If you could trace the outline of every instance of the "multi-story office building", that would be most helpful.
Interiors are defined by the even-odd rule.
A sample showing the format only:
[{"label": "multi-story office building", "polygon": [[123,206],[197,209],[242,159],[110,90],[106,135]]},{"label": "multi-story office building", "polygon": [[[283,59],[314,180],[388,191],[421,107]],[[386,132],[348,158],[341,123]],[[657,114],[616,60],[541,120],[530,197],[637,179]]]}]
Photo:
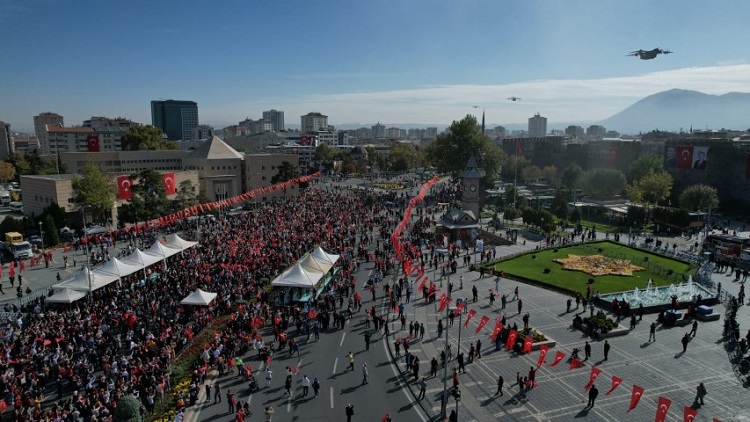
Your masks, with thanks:
[{"label": "multi-story office building", "polygon": [[307,132],[324,131],[328,130],[328,116],[322,114],[318,112],[311,112],[301,117],[301,126],[300,130],[303,132]]},{"label": "multi-story office building", "polygon": [[437,127],[427,127],[426,129],[425,127],[424,139],[434,139],[437,137],[438,131]]},{"label": "multi-story office building", "polygon": [[122,145],[121,141],[125,131],[120,128],[111,128],[114,130],[97,130],[92,127],[84,126],[73,127],[53,126],[48,126],[45,134],[51,154],[56,154],[60,152],[79,152],[118,151],[122,149]]},{"label": "multi-story office building", "polygon": [[371,127],[372,133],[372,137],[377,139],[382,138],[386,138],[386,130],[385,126],[379,123],[376,124]]},{"label": "multi-story office building", "polygon": [[547,118],[541,116],[537,112],[533,117],[528,119],[528,136],[533,138],[537,138],[546,136],[547,132]]},{"label": "multi-story office building", "polygon": [[193,134],[192,139],[193,141],[209,139],[213,137],[215,133],[214,132],[214,128],[208,125],[197,125],[193,130]]},{"label": "multi-story office building", "polygon": [[588,137],[599,138],[603,138],[606,132],[606,128],[600,125],[592,125],[587,128],[586,134]]},{"label": "multi-story office building", "polygon": [[14,137],[9,124],[2,121],[0,121],[0,160],[6,160],[9,156],[15,152],[15,142]]},{"label": "multi-story office building", "polygon": [[169,140],[192,140],[193,130],[199,124],[197,103],[192,101],[170,100],[151,101],[152,125],[161,129],[166,135]]},{"label": "multi-story office building", "polygon": [[267,111],[263,111],[262,116],[263,120],[270,122],[271,126],[271,131],[275,132],[279,132],[285,130],[284,116],[284,112],[273,109]]},{"label": "multi-story office building", "polygon": [[42,155],[49,155],[51,151],[47,135],[47,126],[64,126],[63,116],[50,112],[45,112],[33,117],[35,133],[40,145]]}]

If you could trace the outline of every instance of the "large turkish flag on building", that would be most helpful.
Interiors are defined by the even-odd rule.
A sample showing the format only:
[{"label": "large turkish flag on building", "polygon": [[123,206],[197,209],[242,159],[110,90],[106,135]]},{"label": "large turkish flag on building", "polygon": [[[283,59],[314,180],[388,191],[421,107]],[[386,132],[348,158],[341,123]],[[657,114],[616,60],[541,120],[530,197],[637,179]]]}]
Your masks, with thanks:
[{"label": "large turkish flag on building", "polygon": [[126,200],[132,198],[132,192],[131,187],[133,183],[129,176],[117,176],[118,192],[118,199],[122,200]]},{"label": "large turkish flag on building", "polygon": [[100,141],[98,136],[96,135],[89,135],[87,138],[87,151],[90,152],[100,152]]},{"label": "large turkish flag on building", "polygon": [[693,146],[677,146],[677,168],[682,169],[691,169],[693,165]]},{"label": "large turkish flag on building", "polygon": [[172,195],[176,193],[175,178],[175,173],[165,173],[162,175],[162,179],[165,189],[165,193],[168,195]]}]

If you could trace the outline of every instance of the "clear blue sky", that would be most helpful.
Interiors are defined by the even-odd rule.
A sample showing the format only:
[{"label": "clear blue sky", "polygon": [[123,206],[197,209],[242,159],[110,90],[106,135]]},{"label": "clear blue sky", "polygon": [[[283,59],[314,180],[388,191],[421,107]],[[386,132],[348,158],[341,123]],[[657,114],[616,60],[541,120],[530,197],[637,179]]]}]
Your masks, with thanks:
[{"label": "clear blue sky", "polygon": [[[602,120],[647,95],[673,88],[694,89],[718,95],[730,91],[750,92],[750,27],[744,20],[750,13],[750,1],[661,0],[513,1],[487,0],[208,1],[176,0],[0,0],[0,119],[11,123],[13,130],[31,130],[33,116],[47,110],[64,115],[66,125],[76,125],[93,115],[120,116],[150,124],[150,100],[168,98],[198,101],[201,122],[221,127],[248,117],[260,119],[263,109],[284,109],[287,124],[299,124],[299,116],[313,110],[329,115],[329,123],[447,124],[468,114],[476,104],[486,109],[488,123],[521,123],[538,111],[551,121]],[[629,51],[656,47],[668,48],[676,53],[648,61],[625,56]],[[522,102],[506,101],[508,96],[521,96]]]}]

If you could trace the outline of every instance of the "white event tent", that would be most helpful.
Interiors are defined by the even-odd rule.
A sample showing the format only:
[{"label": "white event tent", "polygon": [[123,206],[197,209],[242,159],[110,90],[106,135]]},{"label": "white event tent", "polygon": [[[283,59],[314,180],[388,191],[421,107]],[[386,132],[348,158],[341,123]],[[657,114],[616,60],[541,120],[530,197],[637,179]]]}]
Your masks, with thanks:
[{"label": "white event tent", "polygon": [[147,254],[153,255],[162,258],[160,259],[165,259],[179,253],[182,249],[167,246],[158,241],[153,243],[153,245],[148,249],[144,251]]},{"label": "white event tent", "polygon": [[69,304],[86,296],[86,292],[83,291],[73,290],[69,288],[64,288],[54,293],[52,296],[45,298],[45,303],[58,303]]},{"label": "white event tent", "polygon": [[196,246],[199,242],[185,240],[180,237],[176,234],[172,234],[166,237],[167,241],[165,246],[183,251],[192,247]]},{"label": "white event tent", "polygon": [[73,277],[61,283],[51,286],[55,289],[60,289],[67,288],[72,290],[83,291],[87,292],[96,290],[118,280],[119,276],[113,274],[94,271],[90,271],[85,267],[73,275]]},{"label": "white event tent", "polygon": [[292,266],[271,282],[272,286],[281,287],[295,287],[312,289],[322,280],[335,264],[340,256],[327,254],[322,248],[318,247],[310,253],[306,254]]},{"label": "white event tent", "polygon": [[144,269],[149,266],[154,264],[162,260],[163,258],[153,255],[145,253],[139,249],[135,249],[132,253],[123,259],[123,262],[133,265],[138,266],[139,270]]},{"label": "white event tent", "polygon": [[183,299],[181,302],[182,305],[188,305],[205,306],[210,304],[216,297],[218,293],[206,292],[200,289],[196,289],[195,291]]},{"label": "white event tent", "polygon": [[94,273],[101,272],[115,275],[121,278],[134,273],[141,270],[143,268],[141,266],[132,264],[130,263],[124,262],[116,258],[112,258],[111,260],[106,262],[100,266],[94,269]]}]

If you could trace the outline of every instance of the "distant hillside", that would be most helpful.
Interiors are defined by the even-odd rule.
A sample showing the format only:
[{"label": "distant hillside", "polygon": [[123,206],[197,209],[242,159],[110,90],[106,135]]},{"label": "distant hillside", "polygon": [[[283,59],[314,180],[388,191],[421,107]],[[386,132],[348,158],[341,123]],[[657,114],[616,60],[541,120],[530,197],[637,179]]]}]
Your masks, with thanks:
[{"label": "distant hillside", "polygon": [[620,112],[598,123],[606,128],[628,134],[634,134],[657,129],[669,131],[689,130],[691,126],[695,129],[729,129],[744,130],[750,128],[750,93],[741,93],[733,92],[717,96],[689,90],[673,89],[648,96]]}]

